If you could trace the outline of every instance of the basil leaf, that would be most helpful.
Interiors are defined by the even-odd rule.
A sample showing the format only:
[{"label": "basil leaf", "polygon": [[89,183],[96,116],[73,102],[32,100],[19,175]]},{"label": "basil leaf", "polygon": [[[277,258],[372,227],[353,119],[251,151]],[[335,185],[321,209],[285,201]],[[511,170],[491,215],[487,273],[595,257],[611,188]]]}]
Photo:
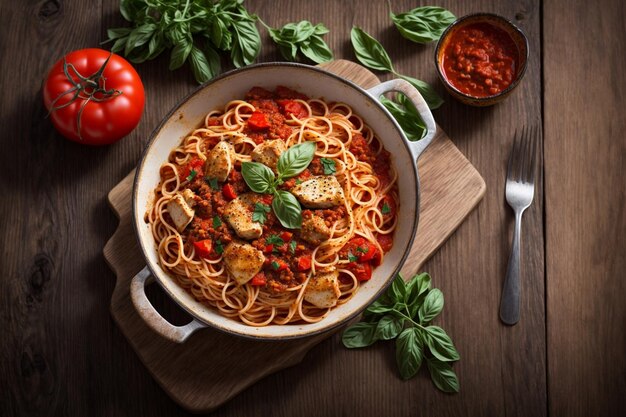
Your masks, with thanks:
[{"label": "basil leaf", "polygon": [[214,190],[219,190],[219,185],[217,179],[214,177],[205,177],[205,182]]},{"label": "basil leaf", "polygon": [[382,340],[387,340],[395,338],[399,334],[403,327],[403,319],[397,317],[391,314],[387,314],[378,323],[375,333],[375,338]]},{"label": "basil leaf", "polygon": [[318,64],[331,61],[333,58],[333,54],[329,47],[321,37],[317,35],[312,35],[308,40],[304,42],[300,45],[300,49],[304,55],[312,61],[318,63]]},{"label": "basil leaf", "polygon": [[450,12],[444,8],[431,6],[419,7],[405,13],[401,13],[397,15],[390,13],[390,17],[403,37],[417,43],[427,43],[439,39],[442,34],[448,26],[456,20],[456,17]]},{"label": "basil leaf", "polygon": [[326,28],[322,23],[318,23],[320,24],[315,25],[314,30],[314,34],[320,36],[318,35],[323,35],[328,33],[330,32],[328,28]]},{"label": "basil leaf", "polygon": [[390,312],[393,308],[393,306],[388,305],[382,298],[378,300],[377,300],[369,306],[366,310],[367,313],[378,314],[384,314]]},{"label": "basil leaf", "polygon": [[130,28],[110,28],[112,29],[107,29],[107,32],[108,40],[112,40],[128,36],[131,33],[132,29]]},{"label": "basil leaf", "polygon": [[377,325],[376,323],[359,322],[347,328],[342,335],[342,342],[345,347],[350,348],[359,348],[369,346],[378,340],[374,336]]},{"label": "basil leaf", "polygon": [[400,274],[397,274],[392,283],[392,284],[387,291],[387,295],[392,299],[397,302],[403,302],[405,299],[407,289],[404,280]]},{"label": "basil leaf", "polygon": [[431,353],[438,359],[445,362],[456,361],[460,359],[460,357],[450,338],[442,328],[438,326],[431,325],[425,328],[426,334],[427,332],[426,342]]},{"label": "basil leaf", "polygon": [[354,26],[351,31],[351,41],[357,58],[364,66],[374,69],[384,71],[394,71],[390,58],[381,44],[375,39],[358,27]]},{"label": "basil leaf", "polygon": [[291,229],[301,228],[302,222],[302,217],[300,204],[292,194],[286,191],[280,190],[274,194],[274,197],[272,203],[272,207],[275,214],[282,226]]},{"label": "basil leaf", "polygon": [[217,240],[216,242],[216,246],[215,250],[217,252],[215,253],[222,254],[224,250],[223,243],[222,244],[221,240]]},{"label": "basil leaf", "polygon": [[332,175],[336,173],[336,165],[335,160],[327,158],[321,158],[321,161],[325,175]]},{"label": "basil leaf", "polygon": [[231,51],[231,58],[235,67],[239,68],[240,67],[251,64],[255,60],[259,53],[261,48],[261,41],[259,33],[254,23],[250,21],[241,21],[234,22],[232,27],[234,30],[234,41],[233,48]]},{"label": "basil leaf", "polygon": [[431,282],[430,276],[426,273],[414,276],[407,284],[407,293],[406,297],[409,313],[412,318],[415,318],[418,314],[419,309],[430,288]]},{"label": "basil leaf", "polygon": [[134,49],[148,43],[153,34],[157,27],[155,24],[150,23],[146,23],[132,30],[129,34],[127,40],[125,49],[124,54],[127,55]]},{"label": "basil leaf", "polygon": [[452,392],[459,392],[460,388],[458,379],[451,367],[449,363],[440,361],[435,358],[426,358],[427,365],[430,372],[431,378],[436,387],[442,391],[451,393]]},{"label": "basil leaf", "polygon": [[269,235],[266,239],[266,244],[271,244],[277,246],[281,246],[284,244],[284,240],[277,235],[275,234],[271,234],[273,235]]},{"label": "basil leaf", "polygon": [[281,154],[277,163],[277,170],[280,179],[289,178],[298,175],[308,167],[314,156],[316,149],[316,144],[312,141],[307,141],[291,147],[285,152]]},{"label": "basil leaf", "polygon": [[399,104],[382,96],[379,99],[380,101],[396,120],[405,134],[408,140],[413,141],[417,141],[423,138],[427,131],[419,115],[412,114]]},{"label": "basil leaf", "polygon": [[258,162],[243,162],[241,172],[244,179],[249,188],[254,192],[263,194],[271,191],[274,186],[275,176],[270,168]]},{"label": "basil leaf", "polygon": [[215,76],[217,74],[212,73],[212,69],[209,65],[209,63],[204,53],[200,49],[193,45],[189,57],[192,70],[195,78],[197,82],[201,84],[207,81]]},{"label": "basil leaf", "polygon": [[218,228],[222,226],[222,222],[219,216],[214,216],[212,220],[213,228],[217,229]]},{"label": "basil leaf", "polygon": [[430,109],[436,109],[440,107],[444,102],[444,101],[434,89],[432,86],[425,82],[408,76],[399,74],[400,77],[408,82],[414,86],[420,93],[426,102]]},{"label": "basil leaf", "polygon": [[424,301],[418,312],[419,319],[422,324],[427,323],[433,320],[436,316],[440,314],[444,306],[444,298],[442,293],[440,290],[435,288],[429,292]]},{"label": "basil leaf", "polygon": [[415,327],[411,327],[403,330],[399,335],[396,341],[396,362],[402,378],[406,380],[415,376],[421,365],[423,357],[423,342],[419,333],[419,329]]},{"label": "basil leaf", "polygon": [[180,68],[184,64],[188,57],[191,52],[193,45],[187,37],[183,37],[179,42],[175,44],[174,48],[172,49],[169,67],[170,70],[174,70]]},{"label": "basil leaf", "polygon": [[295,254],[297,244],[295,240],[291,240],[289,244],[289,250],[291,254]]}]

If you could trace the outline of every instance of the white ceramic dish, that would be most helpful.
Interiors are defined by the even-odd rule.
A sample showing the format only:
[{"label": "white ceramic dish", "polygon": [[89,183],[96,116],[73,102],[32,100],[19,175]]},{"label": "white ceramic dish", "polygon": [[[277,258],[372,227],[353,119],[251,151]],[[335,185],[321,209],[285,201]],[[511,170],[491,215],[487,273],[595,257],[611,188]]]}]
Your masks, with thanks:
[{"label": "white ceramic dish", "polygon": [[[387,287],[404,262],[417,230],[419,210],[419,182],[416,160],[435,136],[436,126],[432,115],[420,94],[409,84],[402,80],[387,81],[369,90],[365,90],[346,80],[318,68],[300,64],[284,63],[267,63],[247,67],[224,74],[201,87],[179,103],[155,130],[136,171],[133,193],[133,220],[139,244],[143,252],[147,265],[131,282],[131,296],[137,310],[151,328],[172,341],[182,342],[196,330],[210,326],[229,333],[252,338],[273,340],[309,336],[329,330],[345,322],[359,313],[378,297]],[[155,188],[159,182],[159,168],[166,161],[171,150],[193,129],[201,124],[208,111],[222,107],[230,100],[242,98],[254,85],[272,90],[279,85],[286,86],[314,98],[321,98],[329,102],[337,101],[349,104],[375,132],[392,156],[392,161],[399,173],[398,183],[400,199],[399,218],[391,251],[385,255],[384,263],[375,269],[371,280],[364,282],[350,301],[335,308],[320,322],[309,324],[274,325],[255,327],[222,316],[210,307],[198,302],[159,266],[155,241],[143,216],[153,202]],[[427,136],[418,142],[409,142],[393,118],[376,98],[388,91],[401,91],[414,102],[428,129]],[[172,326],[152,306],[144,293],[145,282],[151,275],[178,304],[193,316],[193,321],[185,326]]]}]

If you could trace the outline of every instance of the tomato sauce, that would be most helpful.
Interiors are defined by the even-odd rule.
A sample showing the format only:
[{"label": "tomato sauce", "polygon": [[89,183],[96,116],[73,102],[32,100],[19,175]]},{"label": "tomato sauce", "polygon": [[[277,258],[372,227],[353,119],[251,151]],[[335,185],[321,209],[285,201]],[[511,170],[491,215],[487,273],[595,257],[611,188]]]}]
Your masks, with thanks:
[{"label": "tomato sauce", "polygon": [[506,89],[515,78],[519,59],[519,52],[513,40],[504,30],[487,23],[474,23],[457,29],[452,35],[443,52],[442,65],[445,76],[454,87],[463,93],[476,97],[485,97],[498,94]]}]

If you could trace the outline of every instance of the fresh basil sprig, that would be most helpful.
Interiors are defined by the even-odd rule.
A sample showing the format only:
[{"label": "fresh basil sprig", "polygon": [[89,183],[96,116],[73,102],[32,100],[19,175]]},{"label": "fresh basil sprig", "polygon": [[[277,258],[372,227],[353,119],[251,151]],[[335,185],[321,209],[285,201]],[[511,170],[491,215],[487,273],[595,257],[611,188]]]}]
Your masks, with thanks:
[{"label": "fresh basil sprig", "polygon": [[444,305],[444,299],[441,291],[431,287],[431,278],[426,272],[413,277],[407,284],[399,273],[385,294],[373,303],[365,310],[362,321],[347,328],[343,333],[342,342],[348,348],[359,348],[369,346],[379,340],[387,340],[396,339],[396,362],[402,378],[406,380],[415,376],[425,359],[435,387],[445,392],[459,392],[459,382],[449,363],[461,359],[451,339],[441,327],[429,323],[440,314]]},{"label": "fresh basil sprig", "polygon": [[280,155],[276,169],[278,176],[268,167],[258,162],[242,162],[242,175],[249,188],[256,193],[273,194],[272,208],[277,218],[284,227],[292,229],[300,228],[302,223],[302,209],[296,198],[287,191],[276,189],[285,179],[294,177],[306,169],[314,157],[316,146],[314,141],[307,141],[291,147]]},{"label": "fresh basil sprig", "polygon": [[[383,96],[379,98],[382,103],[396,120],[404,132],[407,138],[411,141],[417,141],[424,137],[427,131],[426,127],[413,103],[402,93],[397,93],[395,100],[391,100]],[[386,214],[384,210],[382,214]]]},{"label": "fresh basil sprig", "polygon": [[272,28],[261,22],[267,29],[272,40],[277,44],[282,56],[289,61],[298,61],[298,52],[300,52],[312,61],[318,63],[327,62],[333,60],[333,53],[323,39],[322,36],[330,31],[321,23],[314,25],[308,21],[304,20],[297,23],[287,23],[281,29]]},{"label": "fresh basil sprig", "polygon": [[388,71],[412,84],[420,93],[424,98],[430,109],[435,109],[441,106],[444,102],[432,86],[425,82],[399,73],[394,69],[391,59],[382,45],[374,38],[366,32],[355,26],[351,32],[351,40],[356,57],[362,64],[369,68],[382,71]]},{"label": "fresh basil sprig", "polygon": [[124,54],[132,63],[139,63],[156,58],[163,52],[171,49],[169,69],[174,70],[189,62],[195,78],[198,83],[206,82],[220,72],[220,57],[217,50],[230,52],[231,60],[236,67],[251,64],[259,54],[261,46],[261,39],[255,24],[257,16],[250,14],[243,5],[243,0],[196,1],[164,0],[120,0],[120,12],[125,19],[132,24],[132,28],[112,28],[107,31],[108,38],[106,42],[114,42],[111,48],[112,52]]},{"label": "fresh basil sprig", "polygon": [[390,16],[396,27],[403,37],[417,43],[426,43],[438,40],[447,27],[456,20],[456,16],[444,8],[432,6],[425,6],[423,7],[418,7],[407,12],[398,14],[397,15],[390,11]]}]

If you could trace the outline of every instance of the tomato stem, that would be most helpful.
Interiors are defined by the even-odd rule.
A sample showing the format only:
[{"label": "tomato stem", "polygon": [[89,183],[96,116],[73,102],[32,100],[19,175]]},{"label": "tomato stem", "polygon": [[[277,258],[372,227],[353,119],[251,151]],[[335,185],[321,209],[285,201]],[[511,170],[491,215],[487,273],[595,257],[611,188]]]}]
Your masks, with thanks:
[{"label": "tomato stem", "polygon": [[[66,107],[80,99],[83,101],[77,114],[76,120],[78,136],[81,141],[83,140],[81,130],[81,120],[82,114],[86,106],[90,102],[101,102],[109,100],[122,94],[122,91],[114,89],[106,90],[106,78],[102,75],[112,55],[111,52],[101,67],[94,73],[88,76],[84,76],[75,68],[73,64],[67,62],[65,56],[63,59],[63,70],[66,77],[73,87],[59,94],[52,102],[48,115],[55,111]],[[56,103],[63,97],[73,92],[72,98],[62,105],[57,106]]]}]

